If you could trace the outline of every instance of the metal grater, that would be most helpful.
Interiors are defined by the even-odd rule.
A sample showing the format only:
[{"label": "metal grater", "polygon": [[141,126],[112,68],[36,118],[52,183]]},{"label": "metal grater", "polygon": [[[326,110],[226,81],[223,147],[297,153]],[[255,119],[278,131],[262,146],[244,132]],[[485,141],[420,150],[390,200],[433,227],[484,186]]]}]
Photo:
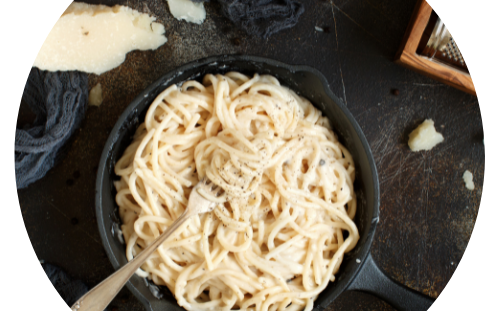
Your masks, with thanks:
[{"label": "metal grater", "polygon": [[458,62],[463,66],[465,66],[465,63],[463,57],[454,40],[453,37],[450,36],[448,43],[447,43],[439,49],[442,54],[442,56],[447,58],[451,60],[453,58],[454,62]]},{"label": "metal grater", "polygon": [[462,55],[456,43],[446,27],[438,16],[426,45],[422,51],[421,54],[430,58],[461,69],[465,71],[468,71]]}]

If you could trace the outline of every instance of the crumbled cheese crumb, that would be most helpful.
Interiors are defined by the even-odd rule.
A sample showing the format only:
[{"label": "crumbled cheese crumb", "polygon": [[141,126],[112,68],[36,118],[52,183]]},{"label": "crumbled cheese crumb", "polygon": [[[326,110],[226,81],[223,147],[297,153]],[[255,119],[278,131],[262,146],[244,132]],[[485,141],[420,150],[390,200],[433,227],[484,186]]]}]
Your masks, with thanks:
[{"label": "crumbled cheese crumb", "polygon": [[125,6],[90,5],[85,3],[73,2],[59,19],[49,34],[41,48],[33,65],[43,70],[58,71],[78,70],[89,73],[101,74],[118,66],[124,61],[127,53],[133,50],[143,50],[156,49],[167,41],[164,35],[165,31],[164,26],[155,22],[156,19]]},{"label": "crumbled cheese crumb", "polygon": [[89,94],[89,105],[94,106],[100,106],[103,101],[102,92],[102,87],[100,83],[97,84],[97,85],[92,88]]},{"label": "crumbled cheese crumb", "polygon": [[408,144],[411,150],[413,151],[430,150],[438,144],[444,141],[443,136],[435,130],[434,124],[433,120],[427,119],[414,130],[410,133],[409,138]]},{"label": "crumbled cheese crumb", "polygon": [[474,190],[473,176],[471,172],[468,170],[466,170],[463,175],[463,179],[465,184],[465,187],[470,190]]},{"label": "crumbled cheese crumb", "polygon": [[184,20],[193,23],[198,24],[202,24],[206,17],[206,12],[204,8],[203,2],[196,3],[189,0],[167,0],[169,8],[171,13],[176,19],[180,20]]}]

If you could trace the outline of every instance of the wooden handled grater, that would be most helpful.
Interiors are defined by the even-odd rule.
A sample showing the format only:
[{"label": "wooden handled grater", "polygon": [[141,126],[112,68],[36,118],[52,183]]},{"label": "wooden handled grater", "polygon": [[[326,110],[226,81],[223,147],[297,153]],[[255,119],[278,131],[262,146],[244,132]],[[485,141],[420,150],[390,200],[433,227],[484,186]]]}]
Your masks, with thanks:
[{"label": "wooden handled grater", "polygon": [[468,73],[467,67],[460,51],[456,43],[445,25],[433,10],[427,26],[423,34],[417,50],[417,54],[428,57],[432,59],[438,60],[444,64],[453,66]]},{"label": "wooden handled grater", "polygon": [[425,0],[422,0],[418,2],[401,47],[397,54],[395,61],[400,64],[410,68],[430,77],[474,95],[476,95],[475,89],[464,59],[456,43],[448,30],[442,21]]}]

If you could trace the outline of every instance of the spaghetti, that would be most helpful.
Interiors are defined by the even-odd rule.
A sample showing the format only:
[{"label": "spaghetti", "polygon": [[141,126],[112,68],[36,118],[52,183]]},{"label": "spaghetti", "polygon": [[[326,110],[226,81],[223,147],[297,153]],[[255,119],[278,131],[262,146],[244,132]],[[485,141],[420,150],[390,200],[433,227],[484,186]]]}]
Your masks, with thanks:
[{"label": "spaghetti", "polygon": [[115,183],[123,233],[126,243],[126,257],[130,260],[162,233],[185,210],[192,187],[205,176],[225,190],[225,195],[212,212],[192,217],[148,259],[137,273],[169,288],[181,306],[189,310],[312,310],[314,299],[335,277],[344,255],[356,245],[359,235],[353,220],[356,210],[356,198],[353,187],[354,164],[350,154],[330,128],[328,119],[309,102],[278,82],[277,78],[267,75],[246,76],[233,71],[224,75],[205,75],[203,82],[187,81],[180,87],[173,85],[164,90],[152,103],[132,142],[115,166],[115,173],[122,178]]}]

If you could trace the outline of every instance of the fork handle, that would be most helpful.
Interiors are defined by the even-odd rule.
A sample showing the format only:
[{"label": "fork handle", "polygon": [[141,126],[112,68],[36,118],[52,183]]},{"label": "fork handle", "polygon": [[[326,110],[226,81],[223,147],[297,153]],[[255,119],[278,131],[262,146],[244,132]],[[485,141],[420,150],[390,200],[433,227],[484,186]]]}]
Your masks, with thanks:
[{"label": "fork handle", "polygon": [[174,221],[154,242],[147,247],[137,256],[103,281],[96,286],[75,302],[71,308],[72,311],[103,311],[127,282],[130,278],[160,245],[186,221],[190,218],[191,214],[187,208],[181,216]]}]

